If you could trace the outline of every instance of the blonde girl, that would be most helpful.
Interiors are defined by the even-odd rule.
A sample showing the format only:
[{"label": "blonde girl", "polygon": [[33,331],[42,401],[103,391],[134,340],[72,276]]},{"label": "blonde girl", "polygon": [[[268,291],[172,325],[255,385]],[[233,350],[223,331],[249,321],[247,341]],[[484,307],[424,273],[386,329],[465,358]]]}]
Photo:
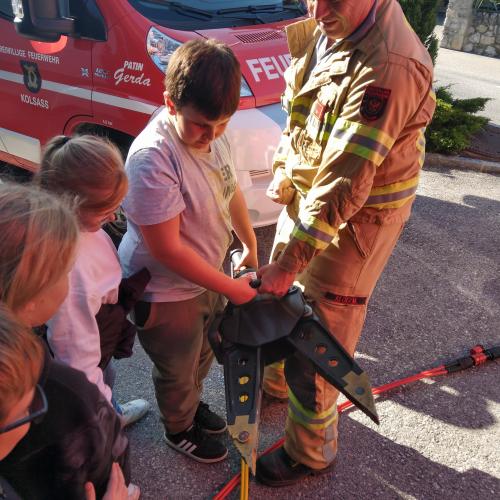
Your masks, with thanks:
[{"label": "blonde girl", "polygon": [[68,280],[68,273],[73,264],[79,232],[72,208],[51,196],[37,190],[15,184],[5,183],[0,185],[0,298],[26,325],[33,326],[43,324],[54,312],[67,294]]},{"label": "blonde girl", "polygon": [[[122,416],[125,425],[135,422],[147,412],[150,404],[144,400],[135,400],[120,406],[112,399],[111,376],[107,378],[100,366],[109,362],[102,363],[101,338],[112,336],[117,345],[121,342],[122,330],[116,327],[116,322],[104,321],[100,323],[95,315],[102,315],[103,305],[117,304],[122,273],[116,250],[111,239],[101,227],[115,219],[115,213],[129,188],[120,151],[109,142],[96,136],[84,135],[72,138],[61,136],[54,137],[46,146],[35,181],[44,189],[63,196],[76,199],[78,219],[81,231],[80,242],[74,265],[71,271],[68,297],[48,323],[48,340],[56,359],[83,371],[91,382],[95,383],[107,400],[111,402]],[[129,343],[133,343],[133,338],[130,334],[130,324],[122,316]],[[111,365],[107,373],[112,373]]]},{"label": "blonde girl", "polygon": [[[21,390],[13,396],[13,402],[24,405],[30,398],[33,385],[38,389],[33,394],[46,403],[37,406],[37,412],[45,413],[44,420],[28,428],[20,426],[9,429],[12,405],[4,411],[4,433],[0,427],[0,443],[5,443],[9,434],[17,429],[18,434],[10,434],[10,439],[18,442],[10,453],[6,444],[0,463],[0,476],[10,483],[22,498],[81,498],[93,488],[86,482],[91,481],[101,496],[105,493],[113,462],[118,462],[129,478],[128,443],[121,430],[121,424],[114,411],[96,387],[81,372],[51,360],[47,350],[43,350],[40,367],[40,349],[22,339],[18,342],[25,342],[24,381],[18,386]],[[32,187],[5,183],[0,186],[0,300],[25,328],[38,326],[48,320],[64,300],[68,289],[68,273],[73,264],[79,233],[77,222],[71,207],[56,197]],[[15,325],[3,308],[4,320],[0,324],[14,335],[26,336],[26,331]],[[0,350],[2,361],[11,365],[7,360],[8,356]],[[6,390],[0,388],[1,395]],[[138,494],[134,487],[136,499]]]}]

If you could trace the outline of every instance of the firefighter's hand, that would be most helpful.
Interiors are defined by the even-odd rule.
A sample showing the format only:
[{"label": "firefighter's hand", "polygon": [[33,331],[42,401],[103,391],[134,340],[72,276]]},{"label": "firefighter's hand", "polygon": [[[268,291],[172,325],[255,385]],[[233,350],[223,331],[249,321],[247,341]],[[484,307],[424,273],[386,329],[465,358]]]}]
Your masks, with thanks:
[{"label": "firefighter's hand", "polygon": [[276,263],[271,263],[260,268],[257,272],[257,276],[261,281],[261,285],[258,289],[258,293],[268,293],[280,297],[285,296],[295,280],[295,273],[291,273],[284,270]]},{"label": "firefighter's hand", "polygon": [[226,294],[229,301],[235,305],[240,305],[248,302],[252,300],[257,294],[257,290],[250,286],[250,282],[254,277],[250,274],[245,274],[239,278],[231,280],[231,284],[230,289]]},{"label": "firefighter's hand", "polygon": [[273,179],[268,187],[266,194],[271,200],[277,203],[287,205],[291,203],[295,194],[295,189],[293,186],[292,182],[285,174],[283,168],[278,168],[275,173]]}]

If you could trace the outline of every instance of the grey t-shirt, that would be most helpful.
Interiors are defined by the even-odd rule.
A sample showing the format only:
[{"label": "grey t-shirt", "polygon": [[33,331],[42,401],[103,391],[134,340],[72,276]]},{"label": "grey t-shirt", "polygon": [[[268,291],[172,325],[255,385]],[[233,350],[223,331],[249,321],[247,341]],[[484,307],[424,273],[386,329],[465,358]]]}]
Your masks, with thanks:
[{"label": "grey t-shirt", "polygon": [[125,166],[129,182],[129,191],[123,203],[123,208],[128,220],[128,228],[119,248],[120,259],[125,277],[146,266],[152,275],[143,300],[154,302],[172,302],[190,299],[204,292],[203,288],[179,276],[151,256],[144,242],[139,226],[159,224],[180,215],[180,237],[182,242],[194,250],[208,263],[217,269],[221,268],[225,256],[232,239],[229,205],[236,188],[236,177],[229,144],[224,134],[212,143],[210,152],[206,153],[190,148],[180,141],[169,112],[165,109],[155,116],[132,144]]}]

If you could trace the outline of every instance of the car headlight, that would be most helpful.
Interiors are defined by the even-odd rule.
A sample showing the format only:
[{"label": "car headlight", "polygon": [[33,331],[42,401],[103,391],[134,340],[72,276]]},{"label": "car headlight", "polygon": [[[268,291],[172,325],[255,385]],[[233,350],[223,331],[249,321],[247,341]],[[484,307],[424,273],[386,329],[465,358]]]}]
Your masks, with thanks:
[{"label": "car headlight", "polygon": [[253,94],[248,84],[243,76],[242,75],[241,80],[240,97],[249,97],[253,96]]},{"label": "car headlight", "polygon": [[[148,32],[147,41],[147,51],[150,57],[158,68],[164,75],[169,61],[173,53],[182,43],[176,40],[171,38],[152,26]],[[242,76],[240,92],[240,97],[250,97],[254,95],[246,81]]]},{"label": "car headlight", "polygon": [[22,2],[22,0],[11,0],[11,4],[14,16],[18,19],[23,19],[24,17],[24,12]]},{"label": "car headlight", "polygon": [[147,42],[147,52],[157,67],[164,73],[165,73],[169,60],[173,53],[182,43],[167,36],[157,29],[153,27],[148,31]]}]

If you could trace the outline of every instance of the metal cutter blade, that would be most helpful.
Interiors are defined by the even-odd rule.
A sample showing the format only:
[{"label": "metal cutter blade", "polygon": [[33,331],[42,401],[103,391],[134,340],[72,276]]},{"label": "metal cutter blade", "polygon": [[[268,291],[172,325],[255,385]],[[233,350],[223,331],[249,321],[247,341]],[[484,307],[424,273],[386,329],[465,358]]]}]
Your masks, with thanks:
[{"label": "metal cutter blade", "polygon": [[246,414],[241,416],[237,416],[233,425],[228,425],[228,431],[237,449],[250,468],[253,475],[255,475],[257,454],[258,438],[258,423],[249,423],[249,418]]},{"label": "metal cutter blade", "polygon": [[370,381],[366,372],[358,373],[351,371],[342,378],[346,384],[344,387],[339,389],[349,400],[377,424],[379,424],[379,418],[376,409]]},{"label": "metal cutter blade", "polygon": [[307,318],[301,320],[287,340],[303,355],[313,362],[317,371],[331,384],[344,394],[352,403],[360,409],[378,425],[379,421],[368,376],[330,333],[315,316],[311,315]]}]

